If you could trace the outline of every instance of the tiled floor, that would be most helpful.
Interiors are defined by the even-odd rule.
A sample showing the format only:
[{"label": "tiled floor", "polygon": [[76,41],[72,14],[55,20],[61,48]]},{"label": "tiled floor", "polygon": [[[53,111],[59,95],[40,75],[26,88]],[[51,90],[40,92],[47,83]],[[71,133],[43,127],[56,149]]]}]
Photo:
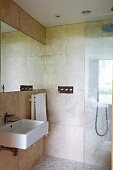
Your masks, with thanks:
[{"label": "tiled floor", "polygon": [[79,163],[79,162],[67,160],[54,157],[50,156],[46,156],[48,155],[45,156],[42,158],[41,159],[35,166],[33,170],[111,170],[109,169],[108,169],[91,165]]}]

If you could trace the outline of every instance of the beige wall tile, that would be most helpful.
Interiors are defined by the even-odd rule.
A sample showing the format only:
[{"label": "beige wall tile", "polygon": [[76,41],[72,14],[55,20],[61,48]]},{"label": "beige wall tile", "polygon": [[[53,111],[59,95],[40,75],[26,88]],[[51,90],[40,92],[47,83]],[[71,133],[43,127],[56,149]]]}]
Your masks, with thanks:
[{"label": "beige wall tile", "polygon": [[55,55],[51,56],[47,56],[46,74],[45,77],[45,84],[47,89],[57,89],[58,87],[58,85],[65,85],[65,74],[66,70],[65,72],[66,68],[65,69],[66,65],[66,59],[65,55]]},{"label": "beige wall tile", "polygon": [[33,58],[28,58],[27,61],[27,77],[26,75],[27,79],[27,84],[33,85],[34,89],[43,89],[44,87],[44,76],[45,66],[44,64],[40,65],[42,64],[38,64],[38,58],[32,57]]},{"label": "beige wall tile", "polygon": [[66,51],[67,55],[71,54],[75,54],[78,53],[78,55],[83,55],[84,57],[84,53],[85,39],[85,24],[83,23],[79,23],[81,24],[77,24],[67,25],[67,33],[66,31],[67,35],[66,34],[67,38],[67,42]]},{"label": "beige wall tile", "polygon": [[51,155],[54,156],[63,158],[72,160],[81,161],[82,163],[83,159],[83,128],[79,127],[76,128],[71,126],[67,126],[55,124],[50,124],[50,132],[48,138],[46,138],[46,142],[45,149],[46,153]]},{"label": "beige wall tile", "polygon": [[72,95],[66,94],[57,93],[59,92],[56,90],[48,90],[47,93],[47,105],[48,119],[50,123],[58,123],[65,124],[67,126],[82,126],[83,128],[84,120],[84,92],[78,91],[80,92],[75,92],[75,94],[70,94]]},{"label": "beige wall tile", "polygon": [[65,54],[66,42],[66,26],[59,26],[61,27],[57,27],[47,28],[46,35],[46,44],[47,42],[46,49],[46,55],[61,55]]},{"label": "beige wall tile", "polygon": [[[98,21],[94,22],[82,23],[78,24],[66,25],[66,31],[65,26],[61,26],[47,29],[46,65],[47,72],[45,84],[48,92],[48,110],[49,120],[51,124],[50,129],[50,134],[46,141],[46,153],[52,155],[64,158],[72,159],[74,154],[75,154],[74,160],[83,160],[82,154],[77,157],[77,152],[72,151],[67,152],[68,148],[66,144],[67,138],[69,137],[69,146],[80,148],[85,144],[92,143],[93,147],[93,152],[91,149],[87,150],[84,145],[85,153],[85,161],[92,160],[91,164],[98,162],[99,164],[99,156],[96,158],[95,154],[99,154],[95,151],[102,145],[100,138],[96,137],[94,129],[96,105],[96,84],[94,77],[90,80],[88,76],[89,70],[88,63],[89,65],[89,59],[107,59],[112,59],[112,48],[113,42],[112,33],[109,34],[102,31],[102,25],[106,23],[110,23],[111,21]],[[85,131],[85,141],[81,140],[81,142],[74,145],[70,142],[74,135],[70,126],[74,126],[73,127],[76,133],[78,129],[84,127],[84,122],[86,127]],[[70,95],[62,94],[58,94],[56,90],[58,85],[72,85],[74,88],[74,94]],[[99,118],[99,122],[101,122],[99,128],[101,127],[103,118]],[[96,79],[95,67],[90,74],[95,74]],[[71,129],[69,135],[65,131]],[[89,140],[91,135],[93,135],[91,142]],[[102,160],[106,159],[102,157],[102,153],[101,155]],[[89,81],[91,87],[89,88]],[[89,90],[93,90],[90,92],[89,94]],[[83,132],[80,136],[84,134]],[[108,51],[106,54],[106,50]],[[109,157],[108,160],[109,163]]]},{"label": "beige wall tile", "polygon": [[79,126],[83,127],[84,125],[84,91],[77,91],[76,93],[76,88],[74,94],[70,95],[67,94],[66,97],[66,105],[65,120],[66,124],[72,126],[79,127]]},{"label": "beige wall tile", "polygon": [[[103,43],[101,37],[103,36],[102,29],[97,35],[97,31],[104,22],[97,21],[90,23],[91,25],[87,29],[86,35],[88,36],[86,43],[89,47],[85,49],[85,25],[87,28],[87,25],[83,23],[64,26],[55,27],[51,28],[47,28],[47,36],[46,57],[45,61],[45,52],[44,47],[39,44],[35,44],[36,42],[31,43],[31,41],[28,41],[28,47],[32,44],[30,49],[25,53],[29,53],[27,65],[30,69],[28,72],[31,78],[29,82],[36,82],[39,88],[44,84],[47,90],[47,105],[48,117],[50,124],[50,131],[48,136],[45,141],[45,149],[46,153],[54,156],[68,159],[72,159],[78,161],[83,161],[84,151],[85,148],[85,161],[93,164],[94,163],[103,164],[104,160],[108,165],[109,163],[110,153],[103,151],[100,146],[102,141],[97,137],[94,131],[95,109],[95,105],[94,101],[89,101],[89,98],[85,100],[84,93],[88,93],[85,90],[85,74],[84,67],[87,66],[85,62],[85,56],[86,58],[90,55],[93,59],[95,56],[95,51],[93,50],[94,46],[96,48],[100,45],[105,47],[105,41],[107,41],[107,37]],[[25,164],[30,164],[30,167],[35,163],[36,159],[39,159],[39,155],[43,156],[44,150],[44,139],[42,143],[39,142],[36,146],[37,150],[33,145],[28,151],[20,153],[20,160],[19,165],[21,170],[29,170],[29,166]],[[23,118],[30,118],[30,102],[29,100],[31,93],[20,93],[18,98],[20,104],[13,103],[19,107],[14,109],[15,112]],[[57,89],[58,85],[72,85],[74,88],[74,94],[62,94],[58,93]],[[5,107],[4,102],[7,100],[3,98],[2,105],[3,105],[0,113],[3,113],[8,108],[11,103],[11,98],[8,99],[9,104]],[[100,54],[100,50],[98,47],[97,54],[97,59]],[[96,42],[99,35],[101,36],[100,41]],[[86,124],[86,129],[84,129],[84,119]],[[31,62],[35,66],[31,69]],[[111,44],[112,40],[111,38],[108,43]],[[92,140],[90,135],[94,134]],[[84,140],[84,132],[86,136]],[[107,45],[105,49],[110,46]],[[84,102],[85,104],[85,111],[84,108]],[[94,95],[94,99],[97,97]],[[14,111],[11,108],[10,111]],[[100,162],[99,161],[100,158],[102,158]],[[24,158],[27,161],[23,161]],[[111,45],[109,49],[111,50]],[[105,52],[103,50],[102,54]],[[45,63],[45,68],[43,67]],[[33,74],[36,73],[36,76]],[[41,75],[44,74],[44,77]],[[13,105],[10,106],[13,108]],[[108,156],[108,159],[105,157]]]},{"label": "beige wall tile", "polygon": [[28,47],[28,53],[29,53],[31,57],[36,56],[38,57],[41,56],[45,55],[46,47],[45,49],[46,46],[39,42],[29,37],[28,38],[28,45],[29,49]]},{"label": "beige wall tile", "polygon": [[74,86],[74,90],[76,91],[77,90],[84,90],[85,86],[84,81],[85,77],[84,76],[85,73],[84,68],[85,67],[84,62],[84,55],[80,55],[76,53],[77,54],[68,55],[66,59],[67,59],[66,62],[66,85],[70,85]]},{"label": "beige wall tile", "polygon": [[[19,57],[21,58],[15,58],[15,57],[3,59],[2,66],[2,75],[1,80],[3,85],[4,84],[5,86],[5,91],[14,91],[18,90],[18,92],[21,84],[26,84],[26,60],[24,56]],[[9,68],[8,66],[9,64]]]},{"label": "beige wall tile", "polygon": [[[83,162],[83,135],[84,111],[84,65],[85,35],[85,31],[84,24],[74,24],[72,25],[55,27],[53,28],[48,28],[47,31],[46,62],[45,86],[47,89],[47,102],[48,114],[49,122],[52,123],[50,127],[50,134],[46,141],[46,153],[52,155],[64,158],[78,160]],[[57,92],[58,85],[72,85],[74,88],[74,94],[61,94]],[[75,142],[74,137],[78,139]],[[80,129],[80,135],[78,134]],[[78,148],[81,148],[79,152]],[[68,135],[68,130],[70,131]],[[73,147],[74,149],[70,148]],[[74,132],[75,129],[75,133]]]},{"label": "beige wall tile", "polygon": [[59,91],[56,90],[48,90],[47,93],[47,109],[49,122],[51,123],[55,122],[53,123],[57,122],[57,123],[65,121],[65,95],[63,95],[57,92]]},{"label": "beige wall tile", "polygon": [[44,81],[45,61],[45,45],[42,44],[33,39],[18,31],[17,32],[5,33],[2,34],[2,50],[1,48],[2,53],[1,57],[2,57],[1,78],[1,83],[5,85],[6,88],[5,91],[19,91],[20,85],[23,84],[29,84],[34,86],[34,89],[43,88],[44,86]]}]

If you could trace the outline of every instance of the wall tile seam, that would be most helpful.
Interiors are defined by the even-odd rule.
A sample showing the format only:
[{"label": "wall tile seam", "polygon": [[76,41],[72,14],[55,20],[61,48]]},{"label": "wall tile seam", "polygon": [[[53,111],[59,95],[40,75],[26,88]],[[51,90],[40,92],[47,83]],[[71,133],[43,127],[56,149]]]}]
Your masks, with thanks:
[{"label": "wall tile seam", "polygon": [[50,125],[61,126],[67,127],[71,127],[76,128],[76,127],[81,128],[85,128],[81,125],[82,126],[78,126],[74,125],[76,126],[72,125],[68,125],[64,122],[57,121],[59,122],[50,122]]}]

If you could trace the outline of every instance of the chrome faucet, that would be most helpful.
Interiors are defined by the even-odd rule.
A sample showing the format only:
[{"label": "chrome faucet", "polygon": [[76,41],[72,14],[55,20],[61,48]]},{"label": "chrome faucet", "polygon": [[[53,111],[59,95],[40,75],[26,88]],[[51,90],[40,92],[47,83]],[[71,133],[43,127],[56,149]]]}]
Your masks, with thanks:
[{"label": "chrome faucet", "polygon": [[5,113],[4,116],[4,123],[6,124],[10,122],[9,117],[12,117],[16,115],[12,114]]}]

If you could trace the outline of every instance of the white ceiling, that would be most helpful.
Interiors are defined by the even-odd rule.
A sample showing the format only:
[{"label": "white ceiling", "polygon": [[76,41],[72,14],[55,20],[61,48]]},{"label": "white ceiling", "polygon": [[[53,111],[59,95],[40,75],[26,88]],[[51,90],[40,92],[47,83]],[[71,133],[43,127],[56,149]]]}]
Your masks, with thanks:
[{"label": "white ceiling", "polygon": [[3,22],[1,22],[1,32],[4,33],[8,32],[12,32],[19,31],[14,28],[8,25]]},{"label": "white ceiling", "polygon": [[[67,24],[78,23],[86,21],[92,21],[96,20],[103,19],[113,18],[113,12],[111,11],[111,7],[113,7],[113,0],[13,0],[26,11],[34,18],[42,24],[47,27],[48,27]],[[92,12],[91,14],[87,16],[84,16],[80,13],[84,10],[91,10]],[[61,17],[60,18],[56,18],[55,15],[61,15]]]}]

